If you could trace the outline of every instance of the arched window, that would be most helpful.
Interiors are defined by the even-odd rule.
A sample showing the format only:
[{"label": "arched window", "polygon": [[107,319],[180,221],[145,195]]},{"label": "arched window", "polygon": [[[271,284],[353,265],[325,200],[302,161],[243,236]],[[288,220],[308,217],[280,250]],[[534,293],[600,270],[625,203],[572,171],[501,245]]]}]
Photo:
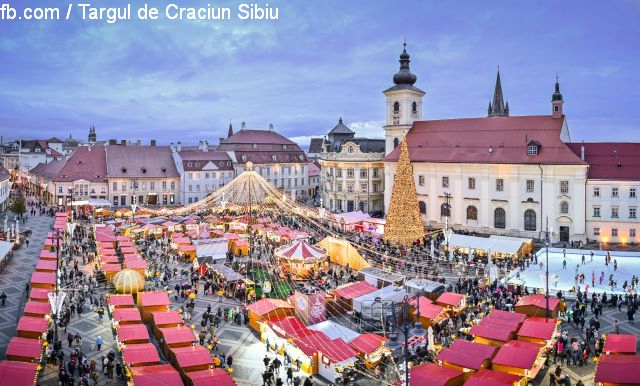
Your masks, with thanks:
[{"label": "arched window", "polygon": [[554,106],[554,111],[557,112],[559,111],[559,106],[557,105]]},{"label": "arched window", "polygon": [[524,229],[527,231],[536,231],[536,213],[533,209],[529,209],[525,211],[524,216]]},{"label": "arched window", "polygon": [[423,201],[419,201],[419,209],[421,214],[426,214],[426,203]]},{"label": "arched window", "polygon": [[503,229],[505,229],[506,225],[506,214],[504,209],[502,208],[496,208],[494,212],[494,228]]},{"label": "arched window", "polygon": [[414,101],[412,104],[412,110],[413,114],[416,114],[417,112],[417,103]]},{"label": "arched window", "polygon": [[393,108],[393,112],[394,114],[398,114],[400,109],[400,105],[398,101],[397,101],[395,102],[394,103]]},{"label": "arched window", "polygon": [[398,138],[394,138],[394,142],[393,140],[394,146],[394,150],[399,144],[399,140]]},{"label": "arched window", "polygon": [[564,201],[563,200],[560,204],[560,213],[564,214],[568,214],[569,212],[569,206],[568,202]]},{"label": "arched window", "polygon": [[441,206],[441,216],[450,216],[450,210],[449,206],[445,203],[444,202]]},{"label": "arched window", "polygon": [[477,208],[474,206],[468,206],[466,211],[467,215],[467,220],[477,220]]}]

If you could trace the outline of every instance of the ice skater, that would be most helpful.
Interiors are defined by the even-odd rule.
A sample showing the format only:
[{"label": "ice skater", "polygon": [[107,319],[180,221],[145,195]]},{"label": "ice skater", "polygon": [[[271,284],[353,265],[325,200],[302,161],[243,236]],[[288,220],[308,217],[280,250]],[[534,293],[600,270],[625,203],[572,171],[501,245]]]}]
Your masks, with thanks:
[{"label": "ice skater", "polygon": [[583,266],[585,263],[585,258],[584,253],[581,258],[581,262]]},{"label": "ice skater", "polygon": [[562,269],[566,269],[567,262],[566,261],[566,256],[563,261],[563,264]]}]

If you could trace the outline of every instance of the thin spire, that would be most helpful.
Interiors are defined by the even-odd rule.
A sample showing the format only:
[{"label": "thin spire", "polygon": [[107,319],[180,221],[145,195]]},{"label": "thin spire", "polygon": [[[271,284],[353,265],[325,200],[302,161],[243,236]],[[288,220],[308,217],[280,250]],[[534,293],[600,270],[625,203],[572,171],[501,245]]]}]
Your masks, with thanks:
[{"label": "thin spire", "polygon": [[233,130],[231,120],[230,118],[230,121],[228,129],[228,135],[227,139],[228,138],[234,135]]},{"label": "thin spire", "polygon": [[554,93],[552,96],[552,101],[563,101],[563,97],[560,91],[559,80],[558,74],[556,74],[556,80]]},{"label": "thin spire", "polygon": [[501,85],[501,81],[500,77],[499,66],[498,67],[496,82],[494,92],[493,100],[491,104],[491,109],[488,115],[489,117],[500,116],[509,116],[509,111],[505,104]]}]

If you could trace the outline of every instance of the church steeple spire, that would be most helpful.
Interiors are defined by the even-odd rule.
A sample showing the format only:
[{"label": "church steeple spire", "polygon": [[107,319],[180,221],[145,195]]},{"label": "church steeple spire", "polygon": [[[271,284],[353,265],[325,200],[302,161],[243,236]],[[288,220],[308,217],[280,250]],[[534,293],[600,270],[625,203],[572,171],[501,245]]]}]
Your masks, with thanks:
[{"label": "church steeple spire", "polygon": [[490,108],[488,112],[488,117],[503,116],[509,116],[508,102],[505,106],[505,104],[501,84],[500,73],[498,68],[496,82],[494,92],[493,100],[490,104]]},{"label": "church steeple spire", "polygon": [[228,128],[228,134],[227,138],[231,137],[234,134],[232,126],[232,125],[231,121]]}]

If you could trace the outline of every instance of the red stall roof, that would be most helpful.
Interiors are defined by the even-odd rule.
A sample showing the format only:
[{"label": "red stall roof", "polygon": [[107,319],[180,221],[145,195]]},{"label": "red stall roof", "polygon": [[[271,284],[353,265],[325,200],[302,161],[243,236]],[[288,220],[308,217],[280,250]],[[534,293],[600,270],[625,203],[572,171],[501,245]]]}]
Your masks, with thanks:
[{"label": "red stall roof", "polygon": [[531,369],[540,351],[540,346],[536,344],[528,342],[512,340],[506,343],[499,348],[498,352],[491,363],[523,369]]},{"label": "red stall roof", "polygon": [[460,302],[464,299],[465,295],[451,292],[444,292],[437,298],[436,303],[440,303],[453,306],[458,306]]},{"label": "red stall roof", "polygon": [[17,356],[37,359],[41,357],[42,351],[42,341],[36,339],[32,339],[19,337],[13,337],[10,341],[6,351],[6,355]]},{"label": "red stall roof", "polygon": [[308,335],[310,331],[305,324],[295,317],[293,316],[280,317],[281,316],[270,319],[270,325],[273,330],[277,334],[282,337],[289,338],[297,338],[303,336]]},{"label": "red stall roof", "polygon": [[48,327],[46,320],[42,317],[34,317],[24,316],[19,319],[17,330],[22,331],[35,332],[42,333],[46,331]]},{"label": "red stall roof", "polygon": [[485,369],[483,369],[470,376],[468,380],[464,384],[464,386],[513,386],[514,383],[522,379],[522,377],[516,375]]},{"label": "red stall roof", "polygon": [[115,264],[109,263],[111,264],[107,264],[103,265],[102,270],[103,271],[105,272],[110,271],[119,271],[122,269],[120,265],[121,264]]},{"label": "red stall roof", "polygon": [[635,335],[617,334],[607,334],[604,348],[604,352],[608,354],[610,353],[623,354],[636,354],[637,348],[637,339]]},{"label": "red stall roof", "polygon": [[30,291],[29,298],[31,299],[35,299],[48,300],[48,293],[51,292],[49,289],[41,288],[32,288]]},{"label": "red stall roof", "polygon": [[33,284],[56,284],[56,276],[55,272],[33,272],[31,276],[31,281],[29,281]]},{"label": "red stall roof", "polygon": [[113,320],[120,322],[134,322],[141,321],[141,316],[139,310],[136,308],[116,308],[113,313]]},{"label": "red stall roof", "polygon": [[[544,294],[536,294],[532,295],[522,296],[519,301],[516,303],[516,307],[521,306],[534,306],[539,308],[546,309],[546,299]],[[552,310],[557,309],[559,302],[558,298],[549,296],[549,309]]]},{"label": "red stall roof", "polygon": [[36,269],[54,271],[56,270],[57,264],[55,260],[45,259],[39,259],[36,265]]},{"label": "red stall roof", "polygon": [[331,344],[317,348],[321,352],[333,362],[335,363],[339,363],[357,356],[357,352],[348,345],[344,340],[338,338],[331,341]]},{"label": "red stall roof", "polygon": [[34,363],[21,362],[17,361],[4,360],[0,362],[0,379],[11,379],[11,386],[32,386],[34,383],[34,379],[37,365]]},{"label": "red stall roof", "polygon": [[339,286],[333,291],[336,295],[341,297],[347,300],[352,300],[363,295],[373,292],[377,290],[377,288],[365,281],[359,281]]},{"label": "red stall roof", "polygon": [[504,311],[503,310],[493,309],[487,317],[488,318],[497,319],[519,324],[524,322],[527,317],[526,315],[520,313]]},{"label": "red stall roof", "polygon": [[201,346],[191,346],[185,347],[175,348],[171,349],[175,356],[179,366],[182,368],[195,366],[202,365],[209,365],[213,364],[213,361],[211,355],[207,349]]},{"label": "red stall roof", "polygon": [[126,260],[124,264],[126,268],[133,269],[146,269],[147,267],[147,262],[141,259],[136,259],[134,260]]},{"label": "red stall roof", "polygon": [[160,330],[164,339],[167,344],[185,343],[187,342],[191,343],[196,341],[196,337],[191,329],[192,328],[179,326],[180,327],[160,328]]},{"label": "red stall roof", "polygon": [[370,333],[366,333],[360,335],[349,343],[351,347],[361,353],[365,354],[369,354],[373,352],[386,342],[389,340],[382,336],[376,334]]},{"label": "red stall roof", "polygon": [[433,363],[427,363],[411,368],[410,373],[410,386],[421,386],[425,385],[434,386],[444,386],[453,379],[463,374],[461,371],[448,367],[440,366]]},{"label": "red stall roof", "polygon": [[218,368],[213,368],[215,369],[210,369],[192,372],[187,373],[187,377],[191,380],[194,386],[234,386],[236,385],[232,378],[224,369]]},{"label": "red stall roof", "polygon": [[437,360],[445,362],[465,368],[476,370],[479,370],[483,362],[493,357],[498,347],[475,343],[461,339],[456,339],[450,347],[440,351],[437,357]]},{"label": "red stall roof", "polygon": [[131,372],[134,383],[137,386],[182,386],[183,383],[179,373],[173,366],[166,364],[168,365],[157,365],[137,367],[132,368]]},{"label": "red stall roof", "polygon": [[491,321],[485,321],[483,320],[480,324],[472,326],[469,332],[469,334],[475,337],[476,336],[488,339],[505,342],[511,338],[511,334],[517,329],[511,326],[507,326]]},{"label": "red stall roof", "polygon": [[140,304],[144,307],[159,306],[171,305],[171,301],[170,301],[167,293],[163,291],[156,291],[152,292],[143,292],[138,294],[140,300]]},{"label": "red stall roof", "polygon": [[124,361],[126,364],[133,365],[145,363],[150,363],[161,362],[156,348],[153,344],[149,343],[143,343],[141,344],[128,344],[124,346],[123,353]]},{"label": "red stall roof", "polygon": [[119,264],[119,261],[118,256],[114,255],[102,255],[104,256],[100,256],[100,259],[103,264]]},{"label": "red stall roof", "polygon": [[628,385],[636,385],[640,384],[640,356],[636,355],[602,355],[597,365],[594,382]]},{"label": "red stall roof", "polygon": [[24,308],[24,313],[38,314],[43,316],[51,312],[51,305],[47,302],[32,301],[28,301]]},{"label": "red stall roof", "polygon": [[148,330],[144,324],[130,324],[118,326],[117,333],[119,341],[124,342],[135,340],[141,340],[145,339],[148,340],[149,338]]},{"label": "red stall roof", "polygon": [[152,317],[155,325],[164,325],[169,324],[180,323],[184,324],[183,320],[178,312],[173,310],[169,310],[171,311],[166,311],[152,312]]},{"label": "red stall roof", "polygon": [[528,319],[524,321],[518,332],[518,336],[541,339],[547,340],[551,339],[554,332],[556,328],[557,323],[557,319],[549,319],[533,317]]},{"label": "red stall roof", "polygon": [[133,254],[137,253],[137,249],[134,247],[122,247],[121,250],[122,253],[125,254]]},{"label": "red stall roof", "polygon": [[[443,307],[436,304],[427,304],[423,306],[421,304],[420,309],[420,316],[432,319],[436,318],[444,309]],[[412,313],[417,316],[417,309]]]},{"label": "red stall roof", "polygon": [[331,340],[321,331],[310,330],[308,335],[307,335],[294,339],[294,344],[302,351],[308,356],[311,356],[318,351],[319,348],[324,347],[331,344]]},{"label": "red stall roof", "polygon": [[118,295],[113,294],[108,296],[108,304],[112,306],[133,306],[134,304],[134,300],[132,294]]},{"label": "red stall roof", "polygon": [[39,257],[41,259],[56,259],[56,251],[52,252],[48,249],[45,249],[41,250]]},{"label": "red stall roof", "polygon": [[259,315],[265,315],[271,312],[280,308],[284,308],[293,309],[294,307],[290,304],[284,301],[279,299],[274,299],[266,298],[258,301],[248,306],[249,310]]}]

